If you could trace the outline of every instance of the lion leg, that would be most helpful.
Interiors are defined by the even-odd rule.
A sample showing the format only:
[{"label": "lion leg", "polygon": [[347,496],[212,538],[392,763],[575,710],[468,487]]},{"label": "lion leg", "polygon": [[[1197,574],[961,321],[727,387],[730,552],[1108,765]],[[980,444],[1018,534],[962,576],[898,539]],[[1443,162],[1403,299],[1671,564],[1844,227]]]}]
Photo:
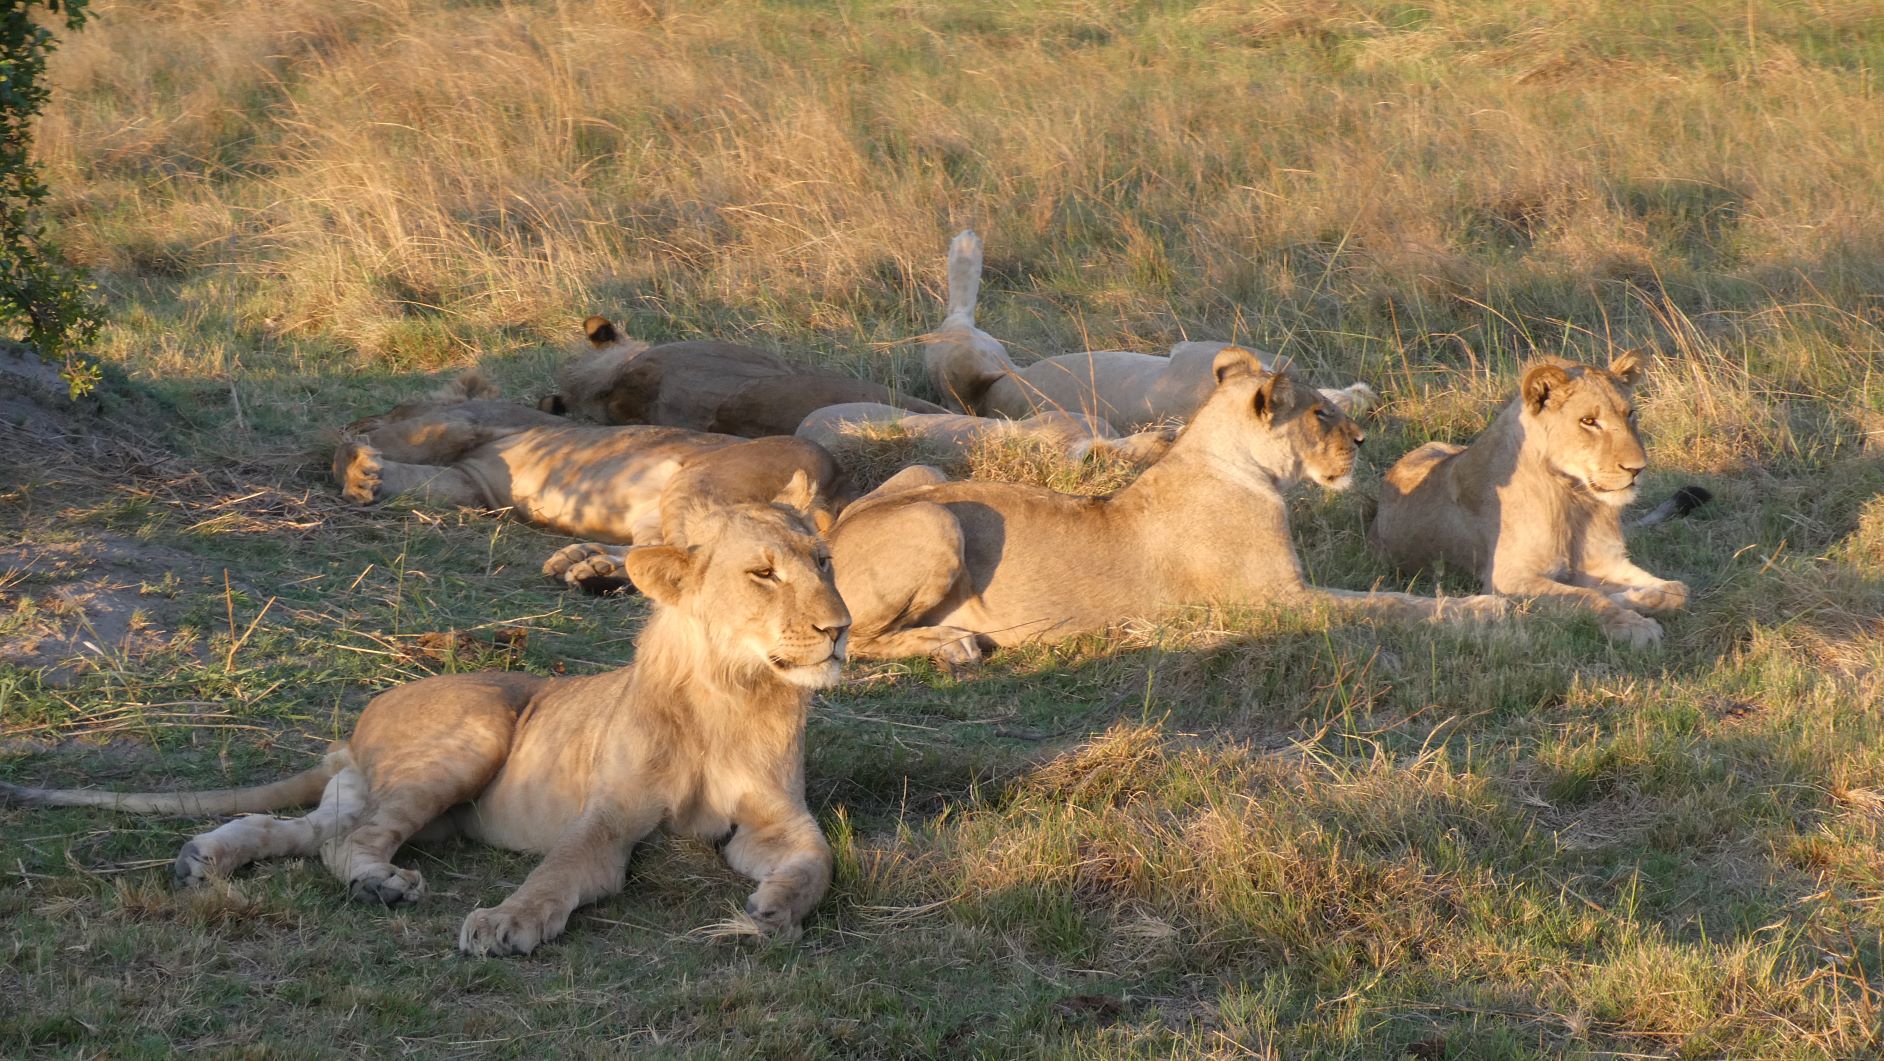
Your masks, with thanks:
[{"label": "lion leg", "polygon": [[324,842],[354,827],[363,812],[366,793],[365,779],[357,769],[348,767],[330,779],[315,810],[300,818],[282,818],[261,814],[245,815],[185,843],[173,865],[173,877],[180,887],[198,886],[213,878],[223,878],[247,863],[265,858],[318,855]]},{"label": "lion leg", "polygon": [[1638,611],[1671,612],[1686,608],[1689,596],[1689,588],[1683,582],[1662,579],[1621,557],[1589,564],[1587,570],[1576,572],[1574,583],[1606,596],[1621,607]]},{"label": "lion leg", "polygon": [[563,547],[546,560],[541,569],[545,577],[593,595],[605,595],[636,592],[636,588],[627,573],[625,560],[629,547],[592,542],[582,542]]},{"label": "lion leg", "polygon": [[1483,594],[1463,597],[1430,597],[1391,591],[1353,591],[1317,588],[1311,591],[1316,597],[1342,611],[1357,612],[1400,621],[1427,621],[1460,624],[1489,622],[1506,618],[1510,609],[1509,601],[1499,596]]},{"label": "lion leg", "polygon": [[832,878],[833,856],[820,827],[801,802],[787,803],[780,799],[755,814],[743,808],[735,817],[737,829],[723,852],[732,869],[760,883],[745,904],[746,913],[769,934],[794,931],[825,894]]},{"label": "lion leg", "polygon": [[350,897],[359,901],[398,905],[420,901],[426,890],[422,875],[417,870],[397,868],[389,860],[404,843],[426,831],[453,806],[469,801],[481,791],[502,764],[501,754],[487,763],[434,764],[440,774],[386,785],[375,784],[368,795],[367,807],[352,830],[327,841],[322,848],[323,861],[336,878],[347,884]]},{"label": "lion leg", "polygon": [[1503,580],[1494,583],[1498,592],[1567,604],[1594,612],[1603,631],[1609,639],[1638,648],[1651,647],[1660,643],[1663,636],[1662,627],[1657,621],[1628,607],[1602,592],[1588,587],[1569,585],[1541,576],[1529,576]]},{"label": "lion leg", "polygon": [[480,956],[522,955],[531,953],[538,945],[562,934],[574,909],[620,891],[632,847],[659,824],[658,812],[647,812],[631,818],[605,812],[589,812],[565,830],[520,887],[496,907],[475,909],[462,924],[458,946],[463,953]]},{"label": "lion leg", "polygon": [[472,478],[460,468],[417,464],[405,464],[384,459],[378,450],[361,441],[349,440],[338,446],[332,468],[343,496],[357,504],[369,505],[389,497],[406,494],[444,505],[481,506],[486,503],[483,492]]},{"label": "lion leg", "polygon": [[834,572],[839,593],[853,614],[850,654],[865,658],[898,658],[910,655],[933,655],[950,664],[971,664],[982,658],[974,633],[958,628],[922,625],[920,620],[952,595],[965,569],[963,532],[958,521],[945,507],[925,502],[865,508],[840,522],[832,542]]}]

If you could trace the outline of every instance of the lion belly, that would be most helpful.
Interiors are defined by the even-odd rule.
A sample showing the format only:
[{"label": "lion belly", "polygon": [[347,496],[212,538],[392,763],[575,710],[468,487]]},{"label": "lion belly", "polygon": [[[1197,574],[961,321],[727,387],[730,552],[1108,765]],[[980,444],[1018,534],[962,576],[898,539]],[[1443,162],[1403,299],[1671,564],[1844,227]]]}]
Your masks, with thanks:
[{"label": "lion belly", "polygon": [[539,525],[574,536],[619,543],[633,543],[637,532],[658,525],[660,492],[684,464],[695,456],[741,441],[735,437],[656,427],[564,427],[528,431],[503,439],[488,448],[489,458],[478,462],[480,475],[490,482],[486,493],[507,498],[519,516]]}]

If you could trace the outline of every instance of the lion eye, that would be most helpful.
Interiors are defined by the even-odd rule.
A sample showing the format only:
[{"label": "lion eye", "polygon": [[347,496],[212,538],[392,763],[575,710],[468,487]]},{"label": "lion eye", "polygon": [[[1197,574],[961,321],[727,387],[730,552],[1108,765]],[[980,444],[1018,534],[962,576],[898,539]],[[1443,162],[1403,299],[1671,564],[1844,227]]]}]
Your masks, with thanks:
[{"label": "lion eye", "polygon": [[1592,416],[1581,417],[1580,423],[1584,426],[1593,428],[1598,426],[1598,421],[1596,417]]},{"label": "lion eye", "polygon": [[828,572],[831,568],[831,557],[827,555],[821,555],[817,557],[817,565],[820,571]]},{"label": "lion eye", "polygon": [[749,574],[756,579],[763,581],[768,581],[776,579],[776,573],[774,568],[769,566],[750,570]]}]

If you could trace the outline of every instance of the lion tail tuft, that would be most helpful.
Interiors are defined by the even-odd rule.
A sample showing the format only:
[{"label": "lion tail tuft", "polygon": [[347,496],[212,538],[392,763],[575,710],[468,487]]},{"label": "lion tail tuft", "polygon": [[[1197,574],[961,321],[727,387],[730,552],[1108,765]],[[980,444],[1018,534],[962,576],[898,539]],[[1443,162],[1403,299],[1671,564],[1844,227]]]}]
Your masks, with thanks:
[{"label": "lion tail tuft", "polygon": [[1629,529],[1641,529],[1672,520],[1686,517],[1713,500],[1713,493],[1704,487],[1690,483],[1680,488],[1669,498],[1650,511],[1628,523]]}]

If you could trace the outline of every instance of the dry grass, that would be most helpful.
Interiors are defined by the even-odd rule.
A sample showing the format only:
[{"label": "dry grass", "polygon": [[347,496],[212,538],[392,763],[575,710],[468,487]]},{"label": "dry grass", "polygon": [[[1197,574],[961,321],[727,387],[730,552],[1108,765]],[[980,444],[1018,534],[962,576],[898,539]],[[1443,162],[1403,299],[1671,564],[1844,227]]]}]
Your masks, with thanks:
[{"label": "dry grass", "polygon": [[[481,666],[594,669],[623,659],[639,607],[568,600],[532,580],[545,537],[469,514],[342,511],[323,482],[322,433],[478,363],[520,397],[539,390],[582,316],[607,311],[637,336],[738,338],[888,381],[917,380],[917,336],[936,322],[946,237],[973,224],[990,249],[981,322],[1023,358],[1079,347],[1159,348],[1178,338],[1245,338],[1293,356],[1324,384],[1368,379],[1385,397],[1367,446],[1377,467],[1419,441],[1475,432],[1533,351],[1600,359],[1627,345],[1660,355],[1643,407],[1657,489],[1692,479],[1720,497],[1704,517],[1642,536],[1637,558],[1698,590],[1660,656],[1613,651],[1588,622],[1536,614],[1505,639],[1215,609],[1004,657],[967,679],[914,663],[864,669],[819,707],[809,754],[812,791],[839,853],[838,887],[794,946],[734,946],[736,884],[703,845],[663,844],[638,859],[629,894],[578,917],[568,938],[527,963],[446,961],[457,918],[527,870],[527,860],[459,849],[420,852],[436,901],[396,915],[345,908],[316,866],[273,865],[212,896],[174,898],[145,876],[194,824],[0,811],[17,887],[0,898],[16,940],[0,979],[6,1052],[713,1052],[753,1056],[1863,1057],[1880,1051],[1884,633],[1884,244],[1884,17],[1865,1],[1128,3],[865,0],[843,4],[192,0],[156,8],[98,0],[93,27],[62,50],[40,140],[64,244],[96,274],[113,316],[100,355],[141,399],[53,437],[0,423],[0,525],[28,551],[134,540],[201,560],[137,593],[190,652],[104,655],[66,677],[0,663],[7,778],[216,784],[280,771],[346,727],[368,690],[430,672]],[[1357,588],[1393,579],[1363,545],[1361,495],[1300,498],[1294,513],[1304,563],[1320,581]],[[1131,472],[1004,444],[974,453],[967,472],[1103,493]],[[36,596],[0,621],[0,632],[83,626]],[[871,451],[880,471],[913,454],[891,437]]]}]

